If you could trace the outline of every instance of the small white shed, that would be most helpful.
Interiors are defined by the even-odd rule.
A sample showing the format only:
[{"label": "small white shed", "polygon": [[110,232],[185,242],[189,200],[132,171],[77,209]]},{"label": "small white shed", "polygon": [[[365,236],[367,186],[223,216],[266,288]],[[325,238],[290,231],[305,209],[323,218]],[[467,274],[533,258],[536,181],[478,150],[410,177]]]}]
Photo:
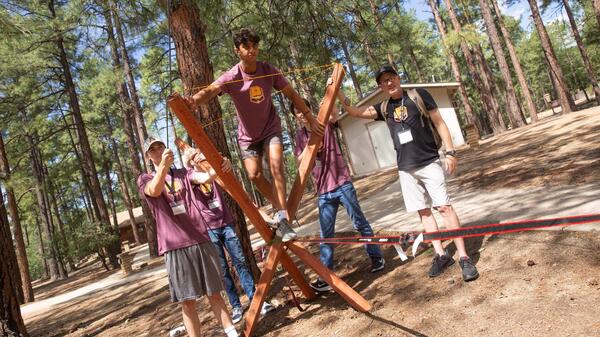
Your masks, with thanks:
[{"label": "small white shed", "polygon": [[[361,176],[396,166],[396,155],[386,122],[354,118],[345,113],[339,117],[340,131],[345,142],[353,175]],[[457,147],[465,143],[451,98],[459,87],[459,82],[451,82],[447,83],[403,84],[403,89],[422,88],[428,91],[436,102],[443,118],[450,130],[453,142]],[[359,102],[357,106],[373,105],[382,101],[386,98],[386,94],[378,89]]]}]

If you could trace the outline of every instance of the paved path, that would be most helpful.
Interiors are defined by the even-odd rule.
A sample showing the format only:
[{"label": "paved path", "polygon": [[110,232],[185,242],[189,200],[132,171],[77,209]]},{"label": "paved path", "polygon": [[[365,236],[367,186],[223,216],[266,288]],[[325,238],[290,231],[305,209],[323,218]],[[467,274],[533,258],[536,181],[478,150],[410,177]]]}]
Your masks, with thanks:
[{"label": "paved path", "polygon": [[[449,191],[453,204],[459,215],[463,226],[474,225],[530,219],[538,219],[596,213],[600,212],[600,183],[576,186],[537,187],[524,189],[510,189],[506,188],[489,191],[477,190],[463,191],[450,180],[449,185]],[[422,230],[417,213],[406,213],[404,206],[399,182],[396,181],[372,197],[360,200],[363,211],[375,230],[400,231],[418,231]],[[335,231],[352,231],[352,225],[344,207],[339,208]],[[318,220],[311,223],[304,224],[298,231],[299,235],[317,235],[319,231]],[[595,223],[566,227],[567,230],[600,230],[600,224]]]},{"label": "paved path", "polygon": [[[107,289],[127,284],[147,278],[164,274],[166,277],[166,271],[164,265],[162,264],[154,268],[135,272],[126,277],[119,271],[95,282],[74,290],[53,297],[27,304],[21,306],[21,312],[24,317],[30,317],[42,312],[55,305],[61,304],[82,296]],[[132,252],[136,253],[133,263],[134,270],[138,269],[140,264],[147,262],[149,257],[148,253],[147,244],[132,248]]]}]

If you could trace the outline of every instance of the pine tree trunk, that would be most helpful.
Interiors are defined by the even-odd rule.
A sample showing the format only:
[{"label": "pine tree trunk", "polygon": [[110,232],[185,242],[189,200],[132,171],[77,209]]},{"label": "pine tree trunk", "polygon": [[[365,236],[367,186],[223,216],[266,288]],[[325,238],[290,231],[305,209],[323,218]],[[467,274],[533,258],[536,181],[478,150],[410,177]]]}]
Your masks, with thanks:
[{"label": "pine tree trunk", "polygon": [[[172,8],[166,8],[170,12],[170,24],[176,50],[177,62],[182,82],[185,88],[196,88],[207,85],[213,82],[213,70],[209,58],[205,35],[205,26],[201,19],[198,7],[189,0],[183,0],[172,5]],[[258,280],[260,272],[253,255],[250,238],[243,212],[230,196],[225,194],[226,204],[232,212],[246,259],[256,281]],[[214,99],[207,104],[200,107],[194,114],[201,124],[221,119],[222,113],[218,100]],[[228,157],[229,153],[222,122],[212,124],[205,128],[205,132],[213,141],[216,147],[224,156]]]},{"label": "pine tree trunk", "polygon": [[45,280],[49,278],[49,268],[45,251],[45,248],[43,244],[44,240],[43,239],[43,231],[40,218],[40,214],[34,210],[35,216],[35,221],[38,237],[38,251],[40,255],[42,263],[43,268],[42,269],[42,274],[40,275],[40,279]]},{"label": "pine tree trunk", "polygon": [[[13,287],[13,291],[16,297],[19,304],[24,303],[24,297],[18,264],[15,251],[12,240],[11,239],[10,248],[10,257],[9,261],[11,265],[11,269],[15,270],[16,272],[9,275],[11,279],[11,283]],[[8,215],[4,200],[3,193],[0,193],[0,231],[4,233],[0,235],[4,235],[9,238],[13,238],[12,237]]]},{"label": "pine tree trunk", "polygon": [[595,15],[597,22],[599,30],[600,28],[600,0],[592,0],[594,9]]},{"label": "pine tree trunk", "polygon": [[[493,109],[495,108],[491,101],[492,94],[489,87],[489,83],[485,83],[477,69],[477,67],[473,59],[472,53],[466,41],[461,40],[460,47],[467,64],[470,73],[480,94],[490,121],[493,132],[497,134],[501,132],[493,117],[498,112]],[[461,25],[456,16],[454,7],[450,0],[443,0],[447,9],[449,17],[456,32],[460,35],[462,31]],[[478,118],[474,121],[480,133],[484,131],[482,123]]]},{"label": "pine tree trunk", "polygon": [[[593,68],[586,50],[582,40],[570,6],[568,0],[562,0],[565,10],[567,14],[573,35],[576,42],[582,58],[589,80],[592,85],[593,89],[595,93],[595,98],[598,104],[600,104],[600,86],[599,86],[596,74]],[[599,0],[594,0],[594,2],[598,2]]]},{"label": "pine tree trunk", "polygon": [[[126,136],[126,140],[129,153],[132,163],[131,172],[132,170],[137,178],[142,172],[142,167],[136,146],[135,139],[131,125],[131,108],[132,106],[125,82],[121,81],[115,83],[119,107],[123,120],[123,129]],[[138,230],[133,212],[133,201],[126,180],[123,167],[114,138],[111,137],[111,146],[113,154],[113,158],[117,164],[117,172],[130,220],[130,223],[136,244],[141,244]],[[158,250],[156,236],[156,227],[154,218],[144,198],[141,198],[140,202],[142,206],[142,210],[144,215],[149,253],[151,257],[158,257]],[[108,9],[108,5],[105,5],[104,15],[107,26],[107,31],[108,41],[111,48],[111,55],[113,63],[113,67],[118,74],[120,72],[121,64],[119,57],[118,47],[114,35],[111,11]],[[111,136],[112,134],[112,125],[108,114],[105,115]]]},{"label": "pine tree trunk", "polygon": [[[380,12],[376,2],[373,0],[368,0],[370,7],[371,13],[375,21],[375,28],[376,36],[381,36],[385,33],[381,31],[383,26],[381,18],[382,14]],[[388,51],[386,54],[387,56],[388,63],[393,66],[394,70],[396,67],[395,61],[391,52],[389,52],[390,49],[388,45],[380,47]]]},{"label": "pine tree trunk", "polygon": [[[91,148],[89,142],[85,125],[81,112],[79,104],[78,97],[73,80],[66,52],[64,47],[62,33],[57,32],[55,41],[59,54],[59,59],[64,78],[64,86],[69,98],[69,105],[71,109],[82,153],[82,163],[87,176],[89,177],[91,190],[93,198],[98,208],[99,220],[102,225],[110,230],[110,224],[108,210],[102,192],[97,173]],[[117,256],[120,252],[120,248],[113,245],[113,249],[108,248],[109,261],[114,269],[120,268]],[[56,17],[54,6],[54,1],[50,1],[48,5],[53,18]]]},{"label": "pine tree trunk", "polygon": [[510,34],[505,26],[501,11],[496,0],[491,0],[498,22],[502,34],[512,62],[514,70],[517,76],[518,81],[521,88],[521,94],[526,104],[532,123],[538,122],[537,109],[533,100],[530,89],[521,66],[521,64],[511,39]]},{"label": "pine tree trunk", "polygon": [[[49,214],[49,210],[47,209],[46,192],[44,188],[43,171],[41,164],[40,154],[33,136],[26,134],[26,138],[31,150],[31,155],[30,160],[33,173],[36,184],[35,189],[37,202],[41,220],[41,232],[40,230],[41,239],[40,244],[43,248],[45,259],[48,265],[49,277],[53,281],[59,278],[59,274],[56,253],[53,242],[54,242]],[[49,250],[45,249],[44,243],[50,248]]]},{"label": "pine tree trunk", "polygon": [[417,78],[420,83],[425,83],[426,81],[425,76],[424,76],[419,62],[414,51],[414,49],[410,43],[405,47],[407,47],[410,60],[417,73]]},{"label": "pine tree trunk", "polygon": [[[296,78],[298,84],[299,84],[303,97],[307,99],[311,104],[311,106],[318,106],[313,94],[313,90],[310,87],[306,82],[305,79],[300,76]],[[292,64],[295,69],[303,68],[303,64],[300,59],[299,54],[300,54],[296,45],[294,41],[289,43],[289,47],[291,55]]]},{"label": "pine tree trunk", "polygon": [[553,48],[552,43],[543,23],[536,0],[528,0],[532,13],[533,20],[545,54],[556,82],[556,86],[557,93],[563,114],[575,111],[576,109],[567,85],[561,68]]},{"label": "pine tree trunk", "polygon": [[[13,188],[9,185],[5,185],[8,202],[8,210],[12,219],[14,238],[15,238],[16,258],[18,263],[20,274],[23,297],[23,303],[34,302],[34,295],[31,282],[31,278],[29,270],[29,265],[23,234],[18,208]],[[0,172],[3,172],[7,181],[10,181],[11,172],[2,135],[0,132]]]},{"label": "pine tree trunk", "polygon": [[[141,151],[141,146],[148,136],[145,124],[142,110],[137,92],[133,71],[127,49],[120,19],[117,9],[117,2],[113,0],[111,2],[111,7],[113,16],[117,39],[120,45],[120,49],[123,63],[123,68],[125,73],[131,101],[131,106],[133,110],[133,121],[135,122],[138,140],[138,144],[140,145],[140,153]],[[149,174],[152,171],[150,167],[146,166],[146,170]]]},{"label": "pine tree trunk", "polygon": [[513,129],[526,125],[519,103],[516,97],[516,93],[513,85],[509,67],[502,47],[499,35],[492,17],[491,11],[489,7],[488,0],[479,0],[479,2],[489,40],[497,60],[504,82],[506,90],[506,100],[508,115]]},{"label": "pine tree trunk", "polygon": [[354,88],[357,94],[358,100],[361,100],[363,97],[363,93],[357,76],[354,68],[354,64],[349,53],[347,46],[346,41],[342,39],[342,41],[340,41],[346,62]]},{"label": "pine tree trunk", "polygon": [[451,50],[448,46],[446,42],[446,30],[437,6],[434,0],[427,0],[432,10],[436,24],[440,33],[442,44],[447,55],[450,61],[453,74],[456,81],[460,83],[459,87],[459,91],[462,103],[465,109],[465,114],[468,123],[473,123],[476,119],[465,88],[459,66],[457,61],[454,55]]},{"label": "pine tree trunk", "polygon": [[64,279],[68,278],[68,270],[67,266],[64,261],[68,259],[65,255],[64,257],[62,251],[58,248],[59,241],[63,247],[68,248],[68,243],[65,234],[64,229],[64,225],[62,221],[61,214],[59,211],[57,201],[56,203],[55,189],[52,183],[47,181],[46,185],[49,197],[48,202],[49,207],[52,211],[56,219],[56,225],[58,226],[59,234],[58,236],[54,230],[54,237],[58,237],[55,244],[55,248],[57,252],[60,279]]},{"label": "pine tree trunk", "polygon": [[136,244],[140,246],[141,242],[134,215],[133,210],[132,201],[130,195],[129,188],[126,183],[125,178],[123,166],[120,157],[118,153],[118,147],[112,135],[113,132],[112,123],[108,114],[109,113],[105,113],[106,124],[107,124],[110,141],[110,148],[112,152],[112,159],[116,165],[117,172],[117,176],[122,194],[122,197],[128,212],[130,225]]},{"label": "pine tree trunk", "polygon": [[[19,275],[18,265],[12,241],[6,214],[0,214],[0,310],[0,336],[15,337],[29,337],[22,319],[19,303],[20,303],[16,290],[21,288],[15,281],[14,275]],[[4,212],[4,203],[1,199],[0,212]]]}]

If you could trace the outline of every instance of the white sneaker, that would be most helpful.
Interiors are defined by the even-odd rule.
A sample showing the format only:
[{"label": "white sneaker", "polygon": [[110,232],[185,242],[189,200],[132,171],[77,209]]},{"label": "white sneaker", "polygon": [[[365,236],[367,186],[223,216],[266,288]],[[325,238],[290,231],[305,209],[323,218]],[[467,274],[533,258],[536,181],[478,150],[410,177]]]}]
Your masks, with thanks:
[{"label": "white sneaker", "polygon": [[266,315],[266,314],[276,310],[276,309],[273,305],[266,301],[265,301],[261,309],[261,315]]},{"label": "white sneaker", "polygon": [[243,316],[243,312],[242,308],[238,307],[236,307],[232,309],[232,322],[235,324],[241,321]]}]

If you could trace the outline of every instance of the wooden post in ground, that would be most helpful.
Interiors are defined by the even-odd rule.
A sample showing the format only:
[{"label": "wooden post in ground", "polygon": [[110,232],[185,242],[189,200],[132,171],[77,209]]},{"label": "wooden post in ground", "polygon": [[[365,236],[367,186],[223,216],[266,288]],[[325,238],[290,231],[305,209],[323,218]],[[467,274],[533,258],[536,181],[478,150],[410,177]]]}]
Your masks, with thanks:
[{"label": "wooden post in ground", "polygon": [[[221,168],[223,159],[204,131],[202,127],[196,120],[183,98],[176,94],[169,97],[168,104],[169,108],[174,112],[197,146],[205,156],[207,161],[219,175],[219,182],[241,207],[265,242],[272,244],[267,260],[254,297],[247,315],[244,333],[246,337],[252,336],[258,320],[261,306],[268,291],[276,267],[279,261],[303,292],[308,299],[316,296],[301,273],[284,250],[284,245],[293,252],[308,266],[314,269],[319,276],[326,281],[351,305],[357,310],[363,312],[369,311],[371,307],[368,302],[325,266],[299,243],[292,242],[273,242],[274,234],[260,214],[235,177],[231,172],[223,172]],[[287,208],[291,218],[296,212],[306,180],[314,162],[317,149],[322,137],[311,137],[306,150],[307,154],[300,165],[300,171],[290,197],[294,202],[293,213]],[[337,64],[333,73],[333,84],[328,86],[324,100],[319,112],[319,121],[327,121],[331,111],[344,74],[343,67]]]}]

